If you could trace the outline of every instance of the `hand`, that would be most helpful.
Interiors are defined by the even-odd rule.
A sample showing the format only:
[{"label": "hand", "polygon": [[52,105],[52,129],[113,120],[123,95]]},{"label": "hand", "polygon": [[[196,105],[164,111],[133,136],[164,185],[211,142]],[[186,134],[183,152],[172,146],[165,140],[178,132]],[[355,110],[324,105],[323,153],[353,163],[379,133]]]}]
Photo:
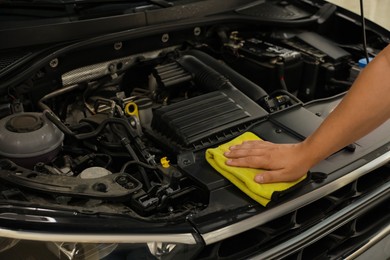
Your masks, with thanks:
[{"label": "hand", "polygon": [[224,154],[228,159],[226,162],[227,165],[241,167],[246,167],[264,169],[265,171],[256,175],[254,180],[259,183],[285,182],[294,181],[305,175],[313,165],[309,158],[312,151],[306,149],[304,143],[292,144],[276,144],[264,141],[246,141],[239,145],[231,146],[229,151]]}]

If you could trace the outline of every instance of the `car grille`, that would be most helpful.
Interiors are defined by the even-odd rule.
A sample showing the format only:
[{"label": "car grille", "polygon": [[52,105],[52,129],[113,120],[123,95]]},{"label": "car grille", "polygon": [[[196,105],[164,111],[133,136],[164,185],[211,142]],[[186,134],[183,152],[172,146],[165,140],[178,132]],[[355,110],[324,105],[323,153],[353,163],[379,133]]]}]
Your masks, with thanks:
[{"label": "car grille", "polygon": [[368,239],[378,232],[390,222],[390,194],[387,187],[380,201],[373,202],[363,207],[354,209],[355,213],[351,218],[340,223],[335,226],[331,223],[321,231],[323,235],[308,241],[301,246],[296,246],[284,253],[277,252],[276,255],[266,254],[273,248],[285,242],[301,236],[303,232],[315,227],[323,221],[335,215],[344,208],[363,198],[367,198],[372,193],[381,188],[388,186],[390,180],[389,167],[383,166],[357,179],[351,183],[303,207],[260,226],[213,244],[206,246],[199,259],[246,259],[252,257],[259,259],[332,259],[337,259],[356,250]]}]

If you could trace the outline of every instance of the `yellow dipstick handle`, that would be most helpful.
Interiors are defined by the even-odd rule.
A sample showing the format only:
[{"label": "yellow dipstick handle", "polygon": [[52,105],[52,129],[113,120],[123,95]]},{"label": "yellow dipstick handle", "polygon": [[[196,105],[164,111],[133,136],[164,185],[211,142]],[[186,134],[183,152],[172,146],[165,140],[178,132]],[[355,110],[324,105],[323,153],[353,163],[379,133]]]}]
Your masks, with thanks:
[{"label": "yellow dipstick handle", "polygon": [[137,116],[135,117],[139,118],[138,107],[136,103],[134,102],[130,102],[125,105],[125,113],[128,115],[133,116]]}]

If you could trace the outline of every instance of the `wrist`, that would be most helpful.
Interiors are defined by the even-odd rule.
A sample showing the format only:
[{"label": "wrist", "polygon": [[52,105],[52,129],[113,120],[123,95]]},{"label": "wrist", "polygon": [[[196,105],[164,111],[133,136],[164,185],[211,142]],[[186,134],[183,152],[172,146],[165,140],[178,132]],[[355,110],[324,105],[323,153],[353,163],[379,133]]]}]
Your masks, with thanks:
[{"label": "wrist", "polygon": [[318,163],[326,157],[320,153],[321,149],[318,148],[309,141],[311,140],[306,139],[305,140],[297,144],[299,152],[300,155],[301,153],[301,158],[303,158],[303,162],[302,163],[307,166],[308,169],[312,168],[312,167]]}]

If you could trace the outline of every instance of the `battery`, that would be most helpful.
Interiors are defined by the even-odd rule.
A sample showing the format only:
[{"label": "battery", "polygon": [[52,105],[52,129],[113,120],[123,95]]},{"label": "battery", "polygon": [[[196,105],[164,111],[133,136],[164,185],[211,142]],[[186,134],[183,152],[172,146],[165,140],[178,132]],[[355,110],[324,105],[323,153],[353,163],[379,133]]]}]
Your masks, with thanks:
[{"label": "battery", "polygon": [[282,88],[281,80],[284,80],[286,86],[288,91],[293,92],[297,90],[300,84],[302,75],[303,63],[302,57],[300,52],[282,47],[269,42],[254,38],[244,39],[242,46],[238,50],[239,55],[234,57],[228,61],[229,65],[249,79],[263,88],[269,93]]}]

